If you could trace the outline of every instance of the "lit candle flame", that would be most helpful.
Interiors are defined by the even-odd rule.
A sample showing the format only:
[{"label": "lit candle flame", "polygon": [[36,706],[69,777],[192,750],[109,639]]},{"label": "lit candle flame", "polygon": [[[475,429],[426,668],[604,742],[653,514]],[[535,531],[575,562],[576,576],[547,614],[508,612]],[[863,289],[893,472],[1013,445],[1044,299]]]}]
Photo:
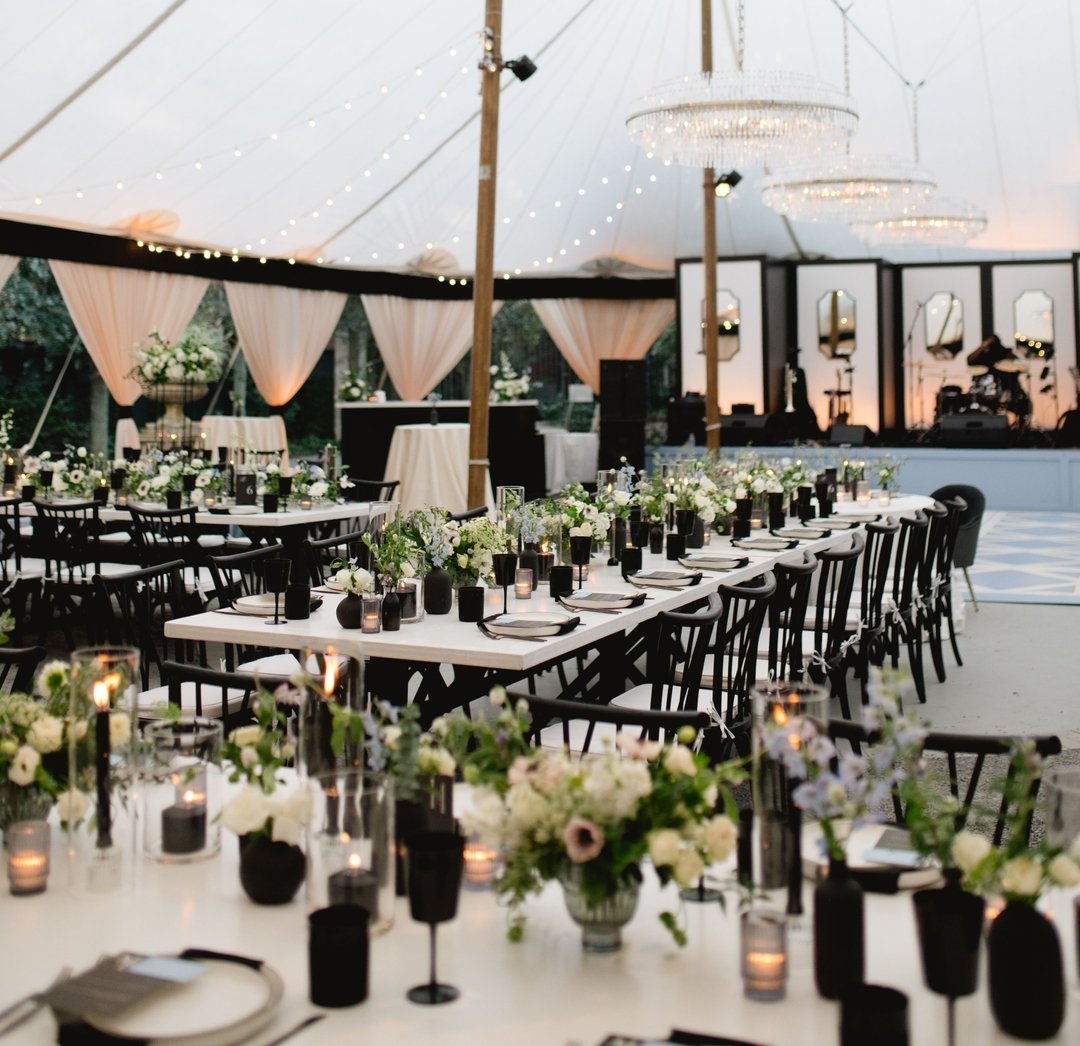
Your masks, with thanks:
[{"label": "lit candle flame", "polygon": [[331,697],[335,693],[337,682],[337,662],[336,657],[332,657],[328,651],[325,661],[324,692],[327,697]]},{"label": "lit candle flame", "polygon": [[349,869],[355,871],[361,869],[361,859],[359,854],[354,853],[349,855],[348,862]]},{"label": "lit candle flame", "polygon": [[93,685],[93,689],[92,698],[95,705],[100,711],[105,711],[109,709],[110,705],[110,692],[108,687],[104,681],[96,681]]}]

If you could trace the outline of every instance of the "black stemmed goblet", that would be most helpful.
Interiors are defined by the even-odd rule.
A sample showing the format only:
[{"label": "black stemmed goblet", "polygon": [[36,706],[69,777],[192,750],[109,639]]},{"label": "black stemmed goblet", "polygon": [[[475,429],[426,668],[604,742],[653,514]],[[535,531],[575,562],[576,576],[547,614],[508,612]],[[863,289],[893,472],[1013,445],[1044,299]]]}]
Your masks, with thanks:
[{"label": "black stemmed goblet", "polygon": [[516,553],[509,552],[493,553],[492,557],[495,582],[503,587],[504,600],[503,613],[507,614],[507,604],[508,586],[514,582],[518,558]]},{"label": "black stemmed goblet", "polygon": [[280,475],[278,482],[278,491],[282,504],[282,511],[287,511],[288,500],[291,494],[293,480],[293,476]]},{"label": "black stemmed goblet", "polygon": [[192,495],[196,486],[196,474],[185,474],[181,477],[182,489],[186,496],[186,499],[189,505],[192,499]]},{"label": "black stemmed goblet", "polygon": [[570,545],[571,561],[578,569],[578,588],[581,589],[583,585],[583,568],[588,566],[592,552],[592,535],[571,535],[569,539]]},{"label": "black stemmed goblet", "polygon": [[274,607],[275,611],[273,619],[266,619],[265,624],[279,625],[282,623],[279,616],[280,599],[287,587],[291,570],[291,562],[288,558],[278,557],[266,560],[264,571],[264,579],[267,590],[274,594]]},{"label": "black stemmed goblet", "polygon": [[436,976],[436,925],[455,918],[464,864],[464,837],[455,833],[443,832],[422,832],[405,839],[407,854],[407,882],[411,916],[414,920],[428,923],[430,932],[430,969],[429,982],[410,989],[406,997],[412,1002],[424,1005],[434,1005],[453,1001],[459,997],[459,990],[451,985],[438,983]]}]

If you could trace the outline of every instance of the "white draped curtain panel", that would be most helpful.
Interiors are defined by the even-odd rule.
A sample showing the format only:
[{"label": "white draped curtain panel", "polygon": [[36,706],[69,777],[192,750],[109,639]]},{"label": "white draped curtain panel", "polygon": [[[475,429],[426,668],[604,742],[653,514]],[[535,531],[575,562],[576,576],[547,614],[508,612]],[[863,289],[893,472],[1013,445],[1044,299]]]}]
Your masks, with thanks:
[{"label": "white draped curtain panel", "polygon": [[16,257],[4,255],[0,255],[0,289],[2,289],[8,279],[14,271],[17,266],[20,259]]},{"label": "white draped curtain panel", "polygon": [[308,378],[331,339],[347,300],[347,295],[335,292],[307,290],[289,287],[226,282],[225,287],[229,306],[248,367],[261,395],[270,406],[280,406],[292,399]]},{"label": "white draped curtain panel", "polygon": [[134,366],[134,351],[154,329],[167,341],[176,341],[189,323],[205,292],[209,280],[196,277],[62,261],[51,260],[50,265],[78,333],[114,400],[121,406],[131,406],[141,393],[141,385],[125,376]]},{"label": "white draped curtain panel", "polygon": [[543,325],[574,372],[595,394],[599,394],[600,361],[604,359],[627,360],[640,360],[676,315],[674,301],[661,299],[618,300],[580,299],[549,299],[531,301]]},{"label": "white draped curtain panel", "polygon": [[402,400],[423,400],[453,368],[471,347],[473,335],[473,303],[469,301],[434,301],[385,296],[363,295],[362,301],[372,332],[394,387]]}]

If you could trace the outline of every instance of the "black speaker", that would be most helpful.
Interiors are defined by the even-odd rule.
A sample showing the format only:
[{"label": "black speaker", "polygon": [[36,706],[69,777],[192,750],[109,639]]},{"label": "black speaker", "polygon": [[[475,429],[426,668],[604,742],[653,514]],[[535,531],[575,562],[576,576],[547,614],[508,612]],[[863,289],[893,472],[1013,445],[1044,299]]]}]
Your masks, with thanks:
[{"label": "black speaker", "polygon": [[956,447],[1005,448],[1008,441],[1008,421],[1004,415],[970,414],[944,415],[939,422],[942,445]]},{"label": "black speaker", "polygon": [[721,433],[721,443],[731,445],[766,445],[773,437],[772,414],[725,414],[720,417]]},{"label": "black speaker", "polygon": [[625,457],[628,463],[639,469],[643,469],[645,462],[645,420],[601,420],[599,430],[600,441],[598,466],[602,469],[618,469],[621,464],[621,459]]},{"label": "black speaker", "polygon": [[646,378],[644,361],[600,360],[600,421],[643,420],[646,415]]},{"label": "black speaker", "polygon": [[829,443],[834,446],[842,445],[857,446],[865,446],[871,443],[873,434],[869,427],[864,425],[853,425],[834,423],[831,427],[829,433]]}]

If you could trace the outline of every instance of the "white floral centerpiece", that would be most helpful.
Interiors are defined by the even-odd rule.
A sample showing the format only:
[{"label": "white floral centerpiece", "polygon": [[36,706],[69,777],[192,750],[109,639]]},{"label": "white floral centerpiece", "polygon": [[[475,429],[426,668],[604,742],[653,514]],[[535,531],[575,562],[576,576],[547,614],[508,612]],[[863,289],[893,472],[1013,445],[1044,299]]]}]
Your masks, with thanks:
[{"label": "white floral centerpiece", "polygon": [[355,369],[349,369],[343,374],[341,382],[338,388],[337,397],[341,402],[355,402],[367,400],[372,390],[369,382],[364,374]]},{"label": "white floral centerpiece", "polygon": [[519,374],[513,367],[506,352],[501,352],[498,365],[491,365],[492,382],[490,398],[492,402],[508,402],[527,398],[532,388],[530,371],[527,367]]},{"label": "white floral centerpiece", "polygon": [[219,332],[200,325],[190,325],[176,343],[167,342],[155,329],[149,333],[147,342],[137,347],[134,354],[135,366],[128,375],[145,388],[172,383],[208,384],[221,378],[225,345]]},{"label": "white floral centerpiece", "polygon": [[[462,767],[465,781],[474,785],[474,805],[462,818],[465,827],[502,855],[504,868],[495,886],[512,910],[511,938],[518,939],[523,929],[519,910],[528,894],[539,892],[547,880],[569,881],[587,904],[600,905],[627,888],[635,890],[642,880],[642,864],[651,863],[662,885],[672,880],[685,887],[696,883],[708,865],[724,860],[734,851],[737,835],[733,801],[726,785],[742,777],[733,767],[710,767],[705,757],[693,752],[694,730],[690,728],[672,745],[636,740],[629,730],[621,733],[616,747],[577,761],[564,752],[530,747],[527,738],[532,727],[526,702],[509,708],[505,691],[496,686],[489,698],[499,711],[493,722],[454,716],[434,723],[433,732],[444,735]],[[680,945],[686,939],[672,912],[660,917]]]},{"label": "white floral centerpiece", "polygon": [[296,789],[283,795],[278,790],[284,780],[278,773],[295,755],[295,744],[288,738],[285,714],[279,709],[276,695],[260,688],[252,699],[256,722],[233,729],[222,747],[223,759],[232,766],[227,779],[232,783],[244,782],[244,788],[225,805],[221,822],[240,837],[267,836],[275,842],[298,846],[302,829],[310,814],[310,796],[306,790]]},{"label": "white floral centerpiece", "polygon": [[601,508],[580,484],[569,484],[558,502],[561,513],[563,530],[567,536],[592,536],[595,541],[602,542],[607,538],[612,522],[612,515]]},{"label": "white floral centerpiece", "polygon": [[373,592],[375,587],[375,577],[371,572],[352,563],[336,560],[331,566],[337,568],[331,579],[336,586],[345,594],[358,596]]}]

